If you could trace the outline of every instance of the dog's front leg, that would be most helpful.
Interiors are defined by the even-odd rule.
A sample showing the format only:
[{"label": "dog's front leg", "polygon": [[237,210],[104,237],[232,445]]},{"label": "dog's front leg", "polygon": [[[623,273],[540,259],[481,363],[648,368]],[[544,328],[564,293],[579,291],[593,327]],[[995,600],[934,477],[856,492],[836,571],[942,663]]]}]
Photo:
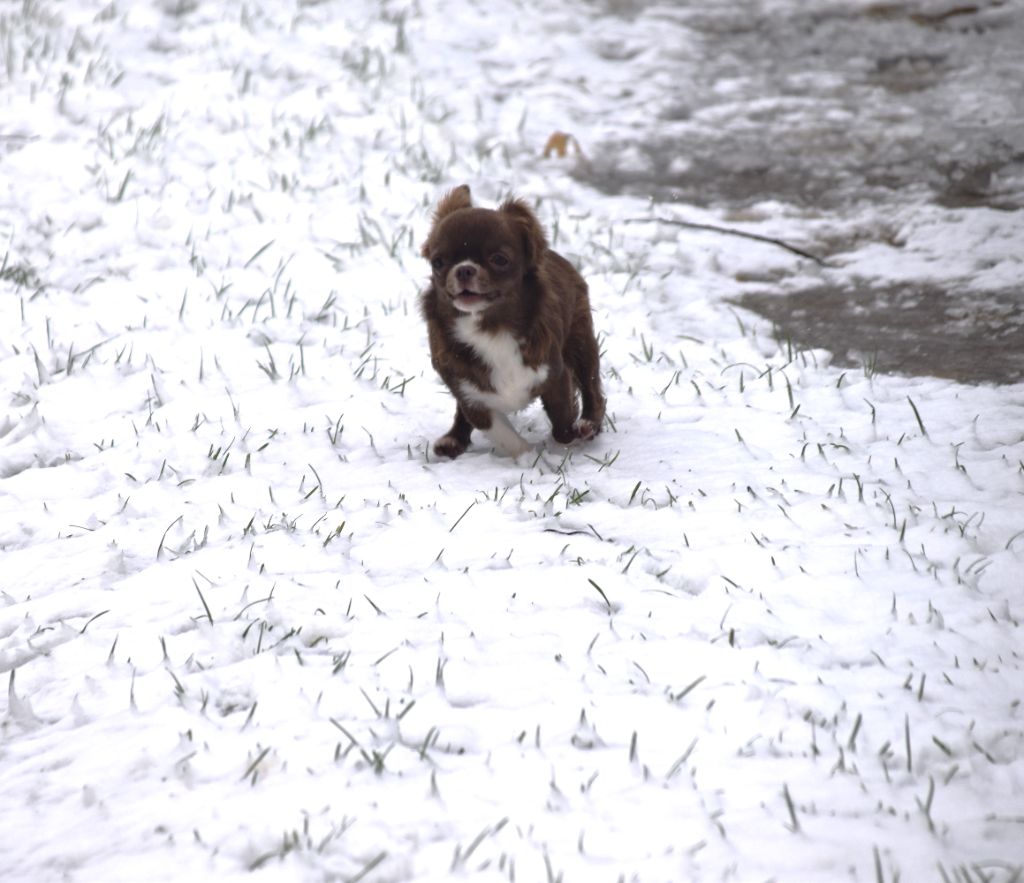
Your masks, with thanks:
[{"label": "dog's front leg", "polygon": [[435,454],[453,459],[463,453],[468,447],[473,427],[463,411],[461,405],[457,404],[455,416],[451,429],[434,443],[433,449]]},{"label": "dog's front leg", "polygon": [[490,427],[482,430],[498,451],[514,458],[526,453],[533,447],[516,431],[507,415],[499,411],[490,410],[491,423]]},{"label": "dog's front leg", "polygon": [[552,373],[541,395],[542,404],[552,424],[552,435],[560,444],[568,444],[579,437],[576,425],[576,408],[573,383],[570,373],[563,365],[557,373]]},{"label": "dog's front leg", "polygon": [[459,456],[467,449],[473,428],[480,430],[496,448],[500,452],[512,457],[517,457],[531,449],[530,444],[520,436],[504,413],[490,409],[480,404],[459,401],[454,421],[450,431],[437,440],[434,445],[435,454],[452,458]]}]

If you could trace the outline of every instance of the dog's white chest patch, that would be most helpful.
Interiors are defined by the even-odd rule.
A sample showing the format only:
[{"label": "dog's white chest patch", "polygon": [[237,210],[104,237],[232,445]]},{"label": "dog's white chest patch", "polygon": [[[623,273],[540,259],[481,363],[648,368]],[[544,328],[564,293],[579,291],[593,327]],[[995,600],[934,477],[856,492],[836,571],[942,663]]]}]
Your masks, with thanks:
[{"label": "dog's white chest patch", "polygon": [[548,368],[545,364],[534,369],[525,365],[518,343],[512,335],[504,330],[493,333],[481,332],[476,315],[468,315],[455,320],[455,332],[460,341],[472,347],[477,354],[491,369],[491,383],[495,391],[484,391],[467,381],[462,381],[462,391],[464,395],[498,412],[507,413],[522,409],[533,399],[535,388],[547,378]]}]

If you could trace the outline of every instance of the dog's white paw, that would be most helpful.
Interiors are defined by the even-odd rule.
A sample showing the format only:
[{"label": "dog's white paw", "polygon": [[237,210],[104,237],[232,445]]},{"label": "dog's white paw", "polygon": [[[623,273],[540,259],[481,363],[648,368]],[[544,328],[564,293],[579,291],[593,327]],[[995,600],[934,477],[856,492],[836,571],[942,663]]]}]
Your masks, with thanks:
[{"label": "dog's white paw", "polygon": [[498,411],[491,411],[492,426],[483,432],[499,452],[513,458],[517,458],[533,450],[533,446],[520,435],[512,425],[507,415]]}]

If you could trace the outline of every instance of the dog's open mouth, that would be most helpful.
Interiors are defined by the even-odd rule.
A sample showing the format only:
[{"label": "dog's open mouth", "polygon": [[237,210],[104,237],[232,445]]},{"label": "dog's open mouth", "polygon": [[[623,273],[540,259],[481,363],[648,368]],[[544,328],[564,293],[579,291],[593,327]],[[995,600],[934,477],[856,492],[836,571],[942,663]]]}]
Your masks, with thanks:
[{"label": "dog's open mouth", "polygon": [[463,289],[456,294],[453,299],[457,306],[464,308],[467,307],[473,307],[488,304],[498,299],[499,293],[495,291],[483,292],[472,291],[468,289]]}]

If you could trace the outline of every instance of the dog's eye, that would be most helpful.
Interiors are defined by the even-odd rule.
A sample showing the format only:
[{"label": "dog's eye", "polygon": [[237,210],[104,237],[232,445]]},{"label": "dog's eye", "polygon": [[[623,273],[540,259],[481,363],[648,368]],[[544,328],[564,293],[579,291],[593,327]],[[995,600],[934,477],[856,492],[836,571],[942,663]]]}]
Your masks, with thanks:
[{"label": "dog's eye", "polygon": [[495,253],[490,259],[491,263],[496,267],[503,268],[509,265],[510,261],[506,256],[500,253]]},{"label": "dog's eye", "polygon": [[431,260],[431,264],[434,270],[440,270],[445,266],[445,261],[443,257],[437,256]]}]

